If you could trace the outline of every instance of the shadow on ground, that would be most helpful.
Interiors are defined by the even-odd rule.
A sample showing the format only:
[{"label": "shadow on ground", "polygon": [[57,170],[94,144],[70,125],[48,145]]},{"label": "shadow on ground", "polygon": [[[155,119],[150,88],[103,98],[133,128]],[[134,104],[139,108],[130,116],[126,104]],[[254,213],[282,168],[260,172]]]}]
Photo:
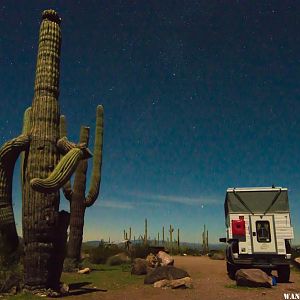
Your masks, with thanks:
[{"label": "shadow on ground", "polygon": [[93,283],[91,282],[78,282],[80,283],[75,283],[69,284],[69,291],[68,296],[75,296],[80,295],[97,292],[107,292],[107,289],[102,289],[90,287],[85,287],[91,284]]}]

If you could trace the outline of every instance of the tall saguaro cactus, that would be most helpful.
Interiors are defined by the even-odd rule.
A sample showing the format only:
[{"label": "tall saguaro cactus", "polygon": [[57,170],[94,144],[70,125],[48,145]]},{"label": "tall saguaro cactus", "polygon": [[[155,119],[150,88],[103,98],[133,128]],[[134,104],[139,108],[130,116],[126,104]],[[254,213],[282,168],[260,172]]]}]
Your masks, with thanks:
[{"label": "tall saguaro cactus", "polygon": [[[67,212],[59,212],[59,189],[67,182],[77,166],[80,160],[90,158],[91,154],[85,144],[76,145],[65,138],[59,139],[59,123],[60,113],[58,101],[59,93],[59,73],[61,41],[60,18],[54,10],[43,11],[40,29],[33,102],[32,107],[26,110],[22,135],[4,144],[0,150],[0,255],[11,253],[16,249],[18,242],[12,207],[12,180],[15,161],[23,150],[21,164],[22,198],[23,205],[22,218],[25,257],[24,261],[24,284],[27,289],[35,289],[58,288],[62,267],[64,246],[67,238],[66,232],[69,221],[69,216]],[[61,160],[60,155],[64,155]]]},{"label": "tall saguaro cactus", "polygon": [[[15,162],[19,155],[23,150],[21,162],[22,202],[22,224],[24,244],[24,286],[30,290],[51,288],[56,290],[59,286],[64,256],[64,250],[67,237],[67,228],[69,224],[69,213],[59,210],[59,189],[67,183],[81,160],[85,160],[92,156],[87,147],[87,143],[81,143],[77,145],[68,141],[66,137],[60,138],[59,130],[60,122],[60,113],[58,101],[59,91],[61,36],[60,24],[61,20],[55,10],[45,10],[42,15],[39,37],[39,42],[33,100],[31,108],[26,110],[24,119],[23,134],[16,138],[4,144],[0,149],[0,255],[5,255],[14,251],[18,244],[18,238],[15,226],[12,205],[12,180]],[[96,178],[100,177],[99,163],[94,164],[102,149],[102,144],[95,147],[96,157],[94,161],[93,180],[92,187],[86,201],[87,206],[92,205],[98,195],[100,181]],[[101,128],[101,116],[97,120],[97,127]],[[103,111],[101,106],[96,113],[101,115]]]},{"label": "tall saguaro cactus", "polygon": [[[59,211],[59,188],[63,186],[75,170],[80,160],[89,156],[83,147],[79,147],[65,140],[59,140],[59,119],[60,113],[58,101],[59,93],[59,73],[61,42],[61,35],[60,24],[61,20],[56,12],[52,10],[45,10],[42,15],[39,37],[39,46],[37,60],[34,93],[30,116],[30,144],[22,163],[23,201],[23,232],[25,256],[24,261],[24,282],[27,289],[48,288],[46,287],[57,288],[59,283],[61,268],[57,254],[63,243],[60,239],[67,236],[60,231],[67,229],[67,214]],[[59,161],[61,153],[66,155]]]}]

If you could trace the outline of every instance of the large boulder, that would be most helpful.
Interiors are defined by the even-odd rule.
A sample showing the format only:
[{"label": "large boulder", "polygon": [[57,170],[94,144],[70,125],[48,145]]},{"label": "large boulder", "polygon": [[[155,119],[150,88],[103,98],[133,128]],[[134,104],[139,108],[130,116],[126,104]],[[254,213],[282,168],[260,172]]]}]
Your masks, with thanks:
[{"label": "large boulder", "polygon": [[152,268],[154,268],[158,266],[159,265],[159,261],[157,257],[157,256],[151,253],[146,257],[146,261],[148,262],[148,266]]},{"label": "large boulder", "polygon": [[159,261],[161,266],[172,265],[174,265],[174,260],[170,255],[163,251],[159,251],[157,255],[157,257]]},{"label": "large boulder", "polygon": [[258,287],[264,287],[271,288],[272,286],[272,277],[268,276],[265,272],[259,269],[241,269],[237,271],[235,276],[236,280],[236,284],[239,286]]},{"label": "large boulder", "polygon": [[165,279],[171,280],[178,279],[186,277],[190,277],[188,273],[185,271],[181,269],[171,266],[159,266],[145,276],[144,283],[147,284],[152,284],[158,281]]},{"label": "large boulder", "polygon": [[158,281],[154,283],[154,287],[161,288],[170,288],[174,289],[179,288],[192,288],[192,279],[189,277],[185,277],[180,279],[168,280],[166,279]]},{"label": "large boulder", "polygon": [[216,260],[225,260],[225,254],[222,252],[217,252],[213,253],[210,257],[211,259]]},{"label": "large boulder", "polygon": [[106,262],[108,265],[112,266],[125,264],[130,262],[130,258],[129,257],[126,253],[123,252],[109,257]]},{"label": "large boulder", "polygon": [[133,263],[132,265],[131,274],[136,275],[144,275],[148,273],[148,269],[149,269],[147,260],[139,258],[136,258]]}]

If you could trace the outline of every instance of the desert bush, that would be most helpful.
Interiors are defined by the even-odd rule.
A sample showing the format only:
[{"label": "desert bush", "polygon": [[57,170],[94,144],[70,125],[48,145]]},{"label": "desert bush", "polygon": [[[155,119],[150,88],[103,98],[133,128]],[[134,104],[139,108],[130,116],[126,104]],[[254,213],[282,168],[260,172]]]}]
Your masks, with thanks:
[{"label": "desert bush", "polygon": [[151,251],[148,245],[140,244],[134,244],[136,245],[132,245],[132,251],[131,255],[132,259],[137,258],[146,258],[151,252]]},{"label": "desert bush", "polygon": [[121,253],[119,253],[108,258],[106,264],[110,266],[113,266],[126,264],[130,263],[130,260],[127,254],[123,252]]},{"label": "desert bush", "polygon": [[118,253],[122,252],[122,250],[116,245],[106,245],[104,242],[100,242],[98,247],[97,247],[90,249],[89,250],[89,259],[91,263],[98,264],[102,264],[106,263],[107,259],[112,256]]},{"label": "desert bush", "polygon": [[77,260],[76,259],[66,258],[65,258],[63,266],[63,272],[72,272],[76,271],[77,267],[78,269],[78,264],[79,264]]},{"label": "desert bush", "polygon": [[21,249],[18,249],[17,251],[9,255],[1,256],[0,257],[0,294],[3,292],[9,292],[12,287],[16,287],[16,290],[19,290],[23,275],[23,267],[21,263],[20,262],[20,257],[22,253]]}]

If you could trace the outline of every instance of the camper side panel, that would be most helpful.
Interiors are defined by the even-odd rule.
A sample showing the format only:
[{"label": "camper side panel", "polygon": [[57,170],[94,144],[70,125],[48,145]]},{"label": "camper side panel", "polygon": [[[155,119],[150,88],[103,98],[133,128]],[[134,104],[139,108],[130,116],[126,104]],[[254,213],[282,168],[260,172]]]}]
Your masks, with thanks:
[{"label": "camper side panel", "polygon": [[293,228],[291,225],[290,214],[288,213],[277,213],[279,214],[274,214],[275,224],[275,231],[277,243],[278,254],[286,254],[285,240],[289,240],[294,238]]}]

